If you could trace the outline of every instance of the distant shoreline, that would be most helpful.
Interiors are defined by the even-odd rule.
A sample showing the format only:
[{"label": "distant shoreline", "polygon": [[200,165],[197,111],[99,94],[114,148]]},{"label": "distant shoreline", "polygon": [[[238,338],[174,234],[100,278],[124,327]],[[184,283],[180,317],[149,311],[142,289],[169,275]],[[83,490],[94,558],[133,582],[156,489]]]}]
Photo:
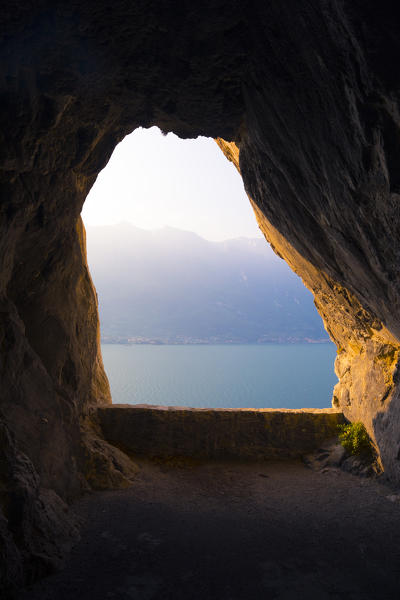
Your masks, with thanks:
[{"label": "distant shoreline", "polygon": [[101,339],[101,344],[114,345],[124,345],[128,346],[139,345],[166,346],[211,346],[222,345],[226,346],[243,345],[255,345],[259,346],[272,345],[288,345],[305,344],[309,345],[334,343],[329,339],[322,339],[318,340],[308,339],[269,340],[267,341],[250,341],[232,340],[226,341],[220,340],[200,341],[187,341],[181,340],[177,341],[169,340],[151,340],[135,341],[124,339]]}]

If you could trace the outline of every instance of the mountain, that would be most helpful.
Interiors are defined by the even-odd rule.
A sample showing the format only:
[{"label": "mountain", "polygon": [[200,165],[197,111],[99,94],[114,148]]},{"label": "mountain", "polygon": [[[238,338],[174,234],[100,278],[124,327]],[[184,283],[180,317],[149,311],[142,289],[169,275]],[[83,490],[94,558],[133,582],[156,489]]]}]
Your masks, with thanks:
[{"label": "mountain", "polygon": [[93,279],[98,292],[102,335],[103,341],[120,341],[186,343],[235,342],[239,343],[305,341],[326,341],[328,337],[313,303],[312,295],[283,261],[275,255],[264,239],[239,238],[221,242],[207,241],[196,234],[167,227],[156,231],[145,231],[128,223],[109,226],[87,227],[88,259]]}]

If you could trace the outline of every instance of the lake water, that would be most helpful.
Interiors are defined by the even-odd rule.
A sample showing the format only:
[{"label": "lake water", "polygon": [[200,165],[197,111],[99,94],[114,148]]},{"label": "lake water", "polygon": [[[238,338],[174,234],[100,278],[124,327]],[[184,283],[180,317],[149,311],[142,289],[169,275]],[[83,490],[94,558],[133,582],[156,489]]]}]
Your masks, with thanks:
[{"label": "lake water", "polygon": [[102,344],[103,359],[110,384],[114,403],[149,404],[176,406],[205,407],[301,408],[306,407],[323,408],[331,406],[332,390],[337,380],[333,369],[336,350],[332,343],[322,344],[261,345],[130,345]]}]

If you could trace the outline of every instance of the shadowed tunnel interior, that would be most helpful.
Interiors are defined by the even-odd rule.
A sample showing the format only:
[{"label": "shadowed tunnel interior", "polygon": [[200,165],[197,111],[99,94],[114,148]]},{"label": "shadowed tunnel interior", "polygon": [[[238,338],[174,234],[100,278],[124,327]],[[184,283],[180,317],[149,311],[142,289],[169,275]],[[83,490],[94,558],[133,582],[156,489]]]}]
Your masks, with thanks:
[{"label": "shadowed tunnel interior", "polygon": [[96,296],[86,264],[84,233],[79,217],[85,197],[118,142],[137,127],[157,126],[183,137],[217,137],[223,153],[237,165],[265,236],[313,292],[317,307],[338,350],[336,369],[339,379],[332,402],[350,420],[362,421],[375,442],[386,474],[393,482],[400,482],[400,412],[397,368],[400,336],[399,215],[398,191],[400,148],[399,80],[395,67],[399,57],[398,21],[388,2],[377,12],[374,2],[253,2],[248,5],[220,0],[171,8],[170,3],[139,1],[6,2],[0,20],[2,64],[0,107],[1,162],[0,253],[0,436],[2,449],[0,506],[1,572],[3,587],[15,585],[57,566],[76,535],[76,526],[64,506],[87,489],[129,486],[135,471],[129,458],[101,438],[95,407],[111,400],[100,354]]}]

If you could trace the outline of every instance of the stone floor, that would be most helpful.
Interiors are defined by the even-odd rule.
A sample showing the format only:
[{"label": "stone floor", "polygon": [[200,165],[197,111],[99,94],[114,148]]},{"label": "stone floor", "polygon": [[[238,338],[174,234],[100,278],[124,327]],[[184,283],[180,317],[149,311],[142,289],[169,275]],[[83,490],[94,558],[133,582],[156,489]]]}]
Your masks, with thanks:
[{"label": "stone floor", "polygon": [[333,468],[317,473],[299,463],[270,463],[248,464],[226,463],[193,464],[176,462],[154,464],[142,462],[135,486],[128,490],[91,494],[75,505],[75,509],[84,521],[81,541],[72,553],[64,569],[23,592],[19,600],[273,600],[345,599],[392,600],[400,598],[400,495],[390,488],[373,480],[358,477]]}]

